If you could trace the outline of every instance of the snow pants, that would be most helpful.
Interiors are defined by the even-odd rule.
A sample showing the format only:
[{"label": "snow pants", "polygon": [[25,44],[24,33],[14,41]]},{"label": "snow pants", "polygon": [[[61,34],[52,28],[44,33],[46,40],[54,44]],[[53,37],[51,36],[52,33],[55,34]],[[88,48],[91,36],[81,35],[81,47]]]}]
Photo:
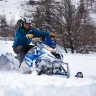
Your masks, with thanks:
[{"label": "snow pants", "polygon": [[33,47],[35,46],[31,45],[28,45],[27,47],[20,45],[20,46],[15,47],[17,48],[13,48],[13,51],[18,55],[19,63],[20,61],[20,65],[21,67],[21,63],[22,63],[25,56],[28,51]]}]

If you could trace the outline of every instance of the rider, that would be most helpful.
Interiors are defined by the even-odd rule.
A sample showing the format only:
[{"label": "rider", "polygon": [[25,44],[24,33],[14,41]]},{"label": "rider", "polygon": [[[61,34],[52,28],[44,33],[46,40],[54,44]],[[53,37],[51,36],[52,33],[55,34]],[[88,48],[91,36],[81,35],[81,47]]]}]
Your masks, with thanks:
[{"label": "rider", "polygon": [[57,37],[57,34],[47,32],[43,32],[37,29],[33,28],[31,28],[30,24],[31,26],[31,19],[27,17],[24,18],[19,20],[20,22],[20,23],[17,28],[15,32],[14,42],[12,48],[13,46],[13,51],[17,54],[19,54],[19,58],[18,58],[20,63],[19,67],[20,69],[21,64],[23,61],[24,57],[29,50],[33,47],[33,45],[29,45],[32,39],[32,38],[37,37],[43,37],[48,36]]}]

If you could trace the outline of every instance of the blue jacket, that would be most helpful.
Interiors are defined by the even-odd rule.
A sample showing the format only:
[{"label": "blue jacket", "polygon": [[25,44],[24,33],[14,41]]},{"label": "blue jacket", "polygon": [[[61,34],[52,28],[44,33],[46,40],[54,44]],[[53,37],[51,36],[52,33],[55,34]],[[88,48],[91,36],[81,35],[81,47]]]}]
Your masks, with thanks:
[{"label": "blue jacket", "polygon": [[49,36],[49,32],[43,32],[39,30],[35,29],[31,29],[31,27],[29,31],[24,29],[23,27],[19,26],[18,27],[15,32],[14,42],[12,47],[14,48],[20,45],[27,46],[29,45],[32,39],[26,37],[26,34],[33,34],[35,38],[36,37],[42,37]]}]

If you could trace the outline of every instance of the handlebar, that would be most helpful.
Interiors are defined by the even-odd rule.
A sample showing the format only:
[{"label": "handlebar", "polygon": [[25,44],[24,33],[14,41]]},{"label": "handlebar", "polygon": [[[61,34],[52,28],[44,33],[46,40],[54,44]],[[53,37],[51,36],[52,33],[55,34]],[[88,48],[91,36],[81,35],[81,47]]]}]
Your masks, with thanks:
[{"label": "handlebar", "polygon": [[[42,45],[44,44],[51,47],[52,48],[56,48],[56,39],[52,37],[47,37],[49,36],[45,37],[43,40],[39,40],[41,39],[39,38],[32,40],[32,43],[36,46],[38,46],[41,50],[44,46]],[[53,38],[53,39],[52,40],[52,38]]]}]

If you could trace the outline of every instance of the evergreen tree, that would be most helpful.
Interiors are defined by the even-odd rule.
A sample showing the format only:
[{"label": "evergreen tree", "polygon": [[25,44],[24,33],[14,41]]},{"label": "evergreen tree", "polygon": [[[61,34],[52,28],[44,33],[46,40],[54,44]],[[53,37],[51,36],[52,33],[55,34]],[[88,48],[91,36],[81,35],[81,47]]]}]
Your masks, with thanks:
[{"label": "evergreen tree", "polygon": [[0,18],[0,22],[1,28],[5,28],[7,26],[7,22],[6,17],[5,15],[1,15]]},{"label": "evergreen tree", "polygon": [[51,9],[52,0],[41,0],[39,1],[40,3],[36,9],[36,11],[33,16],[35,17],[33,17],[35,24],[36,28],[38,25],[38,29],[39,28],[46,31],[52,31],[51,28],[52,19],[51,18],[51,12],[50,7]]}]

